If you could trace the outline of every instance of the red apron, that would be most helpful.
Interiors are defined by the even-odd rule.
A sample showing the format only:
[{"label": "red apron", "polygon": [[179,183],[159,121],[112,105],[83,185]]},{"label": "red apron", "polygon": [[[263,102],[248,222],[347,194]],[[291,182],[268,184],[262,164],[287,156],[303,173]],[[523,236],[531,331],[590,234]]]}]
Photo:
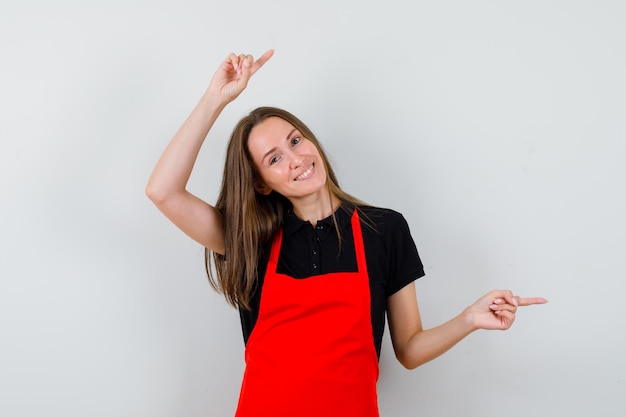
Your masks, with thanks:
[{"label": "red apron", "polygon": [[376,386],[378,375],[378,360],[374,344],[371,321],[369,281],[360,222],[356,210],[351,218],[358,272],[334,273],[299,279],[275,272],[282,240],[282,231],[278,234],[273,243],[263,286],[258,319],[247,343],[245,354],[246,365],[236,417],[378,417]]}]

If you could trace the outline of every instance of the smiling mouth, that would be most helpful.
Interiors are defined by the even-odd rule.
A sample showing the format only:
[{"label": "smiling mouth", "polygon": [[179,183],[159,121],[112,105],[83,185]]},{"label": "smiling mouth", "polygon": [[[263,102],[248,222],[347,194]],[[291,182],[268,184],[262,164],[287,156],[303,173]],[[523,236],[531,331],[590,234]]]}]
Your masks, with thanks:
[{"label": "smiling mouth", "polygon": [[312,173],[314,169],[314,164],[312,164],[306,171],[294,178],[294,181],[297,181],[305,179],[309,177]]}]

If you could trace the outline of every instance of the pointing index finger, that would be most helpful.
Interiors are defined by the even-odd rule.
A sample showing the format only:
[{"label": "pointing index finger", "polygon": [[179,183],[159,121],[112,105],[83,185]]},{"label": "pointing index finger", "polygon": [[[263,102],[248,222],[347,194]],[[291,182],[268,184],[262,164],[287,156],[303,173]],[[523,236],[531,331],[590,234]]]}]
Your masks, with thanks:
[{"label": "pointing index finger", "polygon": [[259,69],[272,57],[274,53],[274,49],[270,49],[261,56],[258,60],[253,63],[251,71],[253,75],[258,69]]},{"label": "pointing index finger", "polygon": [[520,298],[519,301],[519,306],[526,306],[538,304],[544,304],[548,302],[549,301],[544,298],[540,297],[531,297],[527,298]]}]

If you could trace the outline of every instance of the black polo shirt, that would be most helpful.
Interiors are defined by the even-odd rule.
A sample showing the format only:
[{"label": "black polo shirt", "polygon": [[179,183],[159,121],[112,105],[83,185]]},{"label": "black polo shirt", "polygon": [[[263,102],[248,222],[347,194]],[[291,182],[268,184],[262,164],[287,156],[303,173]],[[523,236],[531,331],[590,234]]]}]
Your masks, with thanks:
[{"label": "black polo shirt", "polygon": [[[384,329],[387,298],[410,283],[424,275],[423,266],[406,221],[401,214],[390,209],[362,206],[360,217],[370,284],[372,326],[376,351],[379,356]],[[331,216],[318,222],[314,228],[310,222],[300,220],[291,212],[285,216],[283,230],[283,239],[276,272],[298,279],[304,279],[316,275],[339,272],[357,272],[357,265],[351,221],[354,208],[345,204],[335,212],[341,236],[341,247]],[[263,280],[268,262],[271,243],[264,250],[258,269],[259,283],[258,288],[251,301],[252,310],[239,309],[243,334],[246,344],[257,320]]]}]

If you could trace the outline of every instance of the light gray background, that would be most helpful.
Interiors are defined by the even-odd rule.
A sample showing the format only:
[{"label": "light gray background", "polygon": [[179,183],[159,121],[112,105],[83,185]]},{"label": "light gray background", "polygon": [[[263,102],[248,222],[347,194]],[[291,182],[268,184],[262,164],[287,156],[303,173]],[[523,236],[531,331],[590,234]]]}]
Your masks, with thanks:
[{"label": "light gray background", "polygon": [[202,249],[171,225],[144,196],[144,185],[161,151],[200,97],[219,62],[231,51],[260,54],[273,46],[277,53],[217,123],[200,156],[189,188],[213,203],[218,193],[225,142],[236,120],[257,105],[276,105],[293,111],[312,127],[328,149],[345,189],[371,203],[400,210],[408,220],[428,273],[416,286],[426,327],[446,321],[491,288],[511,288],[523,296],[547,296],[549,305],[524,308],[510,332],[476,332],[438,360],[409,373],[396,362],[387,337],[383,349],[379,384],[381,416],[626,416],[626,351],[624,298],[626,138],[626,7],[623,1],[304,1],[3,1],[0,10],[0,277],[0,416],[230,416],[234,412],[243,368],[243,344],[236,311],[210,290],[204,275]]}]

